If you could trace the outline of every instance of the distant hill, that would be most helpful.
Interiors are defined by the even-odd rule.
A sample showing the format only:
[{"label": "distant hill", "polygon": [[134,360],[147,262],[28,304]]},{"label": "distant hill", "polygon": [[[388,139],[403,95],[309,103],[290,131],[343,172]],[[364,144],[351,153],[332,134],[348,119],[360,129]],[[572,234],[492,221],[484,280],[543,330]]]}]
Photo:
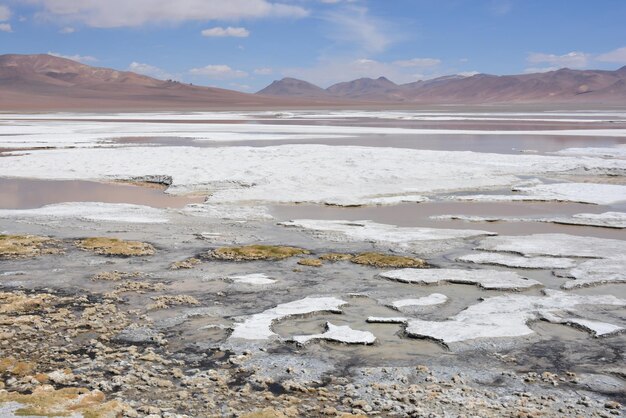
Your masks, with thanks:
[{"label": "distant hill", "polygon": [[[562,69],[543,73],[498,76],[485,74],[479,74],[471,76],[453,75],[430,80],[398,85],[383,77],[377,79],[365,78],[336,84],[324,90],[305,81],[291,79],[291,89],[282,90],[265,88],[256,94],[262,95],[307,98],[307,91],[314,91],[315,95],[309,97],[325,97],[323,91],[332,98],[385,103],[448,104],[520,103],[595,103],[626,104],[626,66],[615,71]],[[282,81],[276,81],[271,85],[281,85]],[[298,88],[306,84],[306,89]]]},{"label": "distant hill", "polygon": [[71,60],[44,54],[40,55],[12,55],[0,55],[0,110],[80,110],[175,109],[190,109],[240,107],[251,106],[276,106],[298,102],[287,98],[279,99],[216,88],[194,86],[173,81],[164,81],[130,72],[89,66]]}]

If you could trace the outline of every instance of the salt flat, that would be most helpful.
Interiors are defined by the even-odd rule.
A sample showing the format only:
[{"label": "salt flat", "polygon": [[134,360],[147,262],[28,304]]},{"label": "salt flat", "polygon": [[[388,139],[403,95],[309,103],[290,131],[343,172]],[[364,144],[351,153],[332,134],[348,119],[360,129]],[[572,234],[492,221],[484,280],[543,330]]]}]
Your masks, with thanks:
[{"label": "salt flat", "polygon": [[[38,179],[38,189],[73,189],[72,200],[15,199],[0,208],[0,237],[16,255],[14,242],[30,246],[33,258],[0,257],[1,285],[11,298],[33,298],[45,291],[53,293],[36,303],[54,303],[22,317],[50,312],[51,336],[62,330],[70,338],[57,347],[52,337],[42,347],[98,376],[102,358],[133,358],[132,369],[145,362],[168,365],[184,382],[235,382],[244,375],[254,391],[269,385],[277,392],[304,393],[330,379],[355,397],[356,383],[372,378],[376,384],[399,384],[400,368],[418,375],[403,386],[432,385],[436,376],[460,391],[498,387],[502,394],[478,399],[510,399],[513,389],[540,399],[585,395],[604,406],[606,394],[566,380],[555,386],[532,382],[526,374],[565,370],[615,378],[612,354],[624,347],[626,293],[623,270],[626,242],[620,235],[626,209],[625,115],[622,111],[368,111],[289,110],[224,112],[0,115],[0,173],[3,196],[26,195],[30,179]],[[177,200],[175,204],[142,202],[141,196],[131,202],[111,203],[80,197],[92,185],[105,183],[112,194],[121,182]],[[495,153],[476,146],[488,136],[493,141],[539,144],[545,138],[563,146],[557,151]],[[86,238],[110,244],[109,252],[150,246],[153,255],[105,255],[80,246]],[[83,329],[107,331],[86,350],[84,335],[72,329],[77,320]],[[427,149],[436,142],[461,141],[460,150]],[[399,146],[386,138],[423,142],[420,149]],[[395,404],[388,395],[369,392],[362,396]],[[32,334],[19,343],[19,350],[34,350]],[[231,258],[215,258],[216,250],[229,251]],[[385,211],[384,220],[367,217],[377,211]],[[289,209],[289,217],[280,214],[276,205]],[[408,260],[425,268],[405,268]],[[132,142],[147,137],[164,141]],[[351,137],[351,144],[333,142]]]}]

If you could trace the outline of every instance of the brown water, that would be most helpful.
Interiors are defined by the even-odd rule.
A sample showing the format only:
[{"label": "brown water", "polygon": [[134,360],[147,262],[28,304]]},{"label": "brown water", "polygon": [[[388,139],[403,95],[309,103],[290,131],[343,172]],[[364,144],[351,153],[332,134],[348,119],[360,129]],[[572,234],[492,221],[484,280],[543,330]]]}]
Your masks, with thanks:
[{"label": "brown water", "polygon": [[230,141],[209,141],[180,137],[126,137],[113,140],[119,144],[124,144],[164,146],[186,146],[207,148],[241,146],[256,147],[262,147],[297,144],[314,144],[336,146],[355,146],[400,148],[426,150],[455,151],[469,151],[487,153],[516,154],[527,152],[542,154],[558,151],[566,148],[589,147],[609,147],[626,143],[626,138],[612,137],[541,135],[502,135],[446,134],[430,135],[426,134],[412,135],[361,135],[357,137],[329,139],[309,139]]},{"label": "brown water", "polygon": [[95,202],[140,204],[160,208],[179,208],[191,203],[201,203],[205,198],[199,197],[176,196],[165,194],[162,187],[144,187],[128,184],[95,182],[91,181],[19,179],[11,178],[0,178],[0,209],[23,209],[36,208],[50,204],[66,202]]},{"label": "brown water", "polygon": [[563,233],[575,235],[620,239],[624,239],[624,231],[596,227],[564,225],[534,222],[470,222],[459,220],[431,220],[429,216],[448,215],[459,215],[505,217],[561,217],[579,213],[601,213],[612,209],[604,206],[574,203],[552,202],[436,202],[408,203],[390,206],[370,206],[351,208],[317,205],[276,205],[271,208],[271,213],[279,222],[295,219],[344,220],[366,220],[405,227],[420,227],[462,229],[479,229],[506,235],[524,235],[538,233]]}]

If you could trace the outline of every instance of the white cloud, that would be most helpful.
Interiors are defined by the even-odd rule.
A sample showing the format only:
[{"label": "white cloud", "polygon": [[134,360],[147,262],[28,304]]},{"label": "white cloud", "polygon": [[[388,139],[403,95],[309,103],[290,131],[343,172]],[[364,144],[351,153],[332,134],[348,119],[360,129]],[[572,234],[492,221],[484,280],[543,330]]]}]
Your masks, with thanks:
[{"label": "white cloud", "polygon": [[92,27],[106,28],[121,27],[134,27],[147,24],[162,23],[178,23],[189,21],[231,20],[278,17],[305,17],[309,12],[301,6],[285,4],[267,0],[110,0],[29,0],[41,7],[38,17],[55,21],[68,22],[79,22]]},{"label": "white cloud", "polygon": [[236,90],[247,92],[252,90],[251,86],[244,84],[234,83],[230,83],[229,86]]},{"label": "white cloud", "polygon": [[11,24],[7,23],[0,23],[0,32],[9,32],[7,33],[13,32]]},{"label": "white cloud", "polygon": [[269,75],[273,73],[273,72],[272,68],[258,68],[253,71],[253,73],[259,75]]},{"label": "white cloud", "polygon": [[166,71],[158,67],[143,63],[133,62],[129,65],[128,70],[136,73],[152,77],[163,80],[170,79],[176,79],[173,75]]},{"label": "white cloud", "polygon": [[190,74],[198,76],[204,76],[215,79],[222,79],[241,78],[249,76],[246,72],[238,70],[233,69],[227,65],[220,64],[218,65],[208,65],[204,67],[198,68],[194,68],[189,71]]},{"label": "white cloud", "polygon": [[491,13],[497,16],[501,16],[509,14],[513,8],[513,4],[511,0],[492,0],[489,9]]},{"label": "white cloud", "polygon": [[9,20],[11,16],[11,12],[9,8],[7,6],[1,5],[0,6],[0,21],[7,21]]},{"label": "white cloud", "polygon": [[208,29],[201,31],[202,36],[209,37],[235,37],[244,38],[249,36],[250,32],[246,29],[242,27],[230,27],[225,28],[221,27],[216,27]]},{"label": "white cloud", "polygon": [[59,31],[60,34],[71,34],[75,32],[76,31],[75,28],[67,26],[62,28]]},{"label": "white cloud", "polygon": [[342,7],[341,10],[326,14],[325,19],[333,25],[333,30],[329,31],[329,37],[338,42],[356,45],[365,52],[383,52],[392,42],[391,36],[388,33],[385,22],[371,17],[368,13],[368,9],[363,7]]},{"label": "white cloud", "polygon": [[565,67],[572,68],[583,68],[587,66],[591,57],[590,54],[575,51],[562,55],[540,53],[532,53],[527,57],[527,61],[532,64],[547,64],[551,67],[556,67],[561,68]]},{"label": "white cloud", "polygon": [[52,55],[53,56],[67,59],[83,63],[91,63],[96,62],[99,60],[98,59],[92,56],[82,56],[77,54],[75,55],[66,55],[55,52],[48,52],[48,55]]},{"label": "white cloud", "polygon": [[403,67],[415,67],[419,68],[428,67],[433,67],[437,66],[441,64],[441,60],[432,58],[412,58],[414,59],[394,61],[394,64]]},{"label": "white cloud", "polygon": [[622,64],[626,64],[626,47],[622,47],[599,55],[596,57],[596,61]]}]

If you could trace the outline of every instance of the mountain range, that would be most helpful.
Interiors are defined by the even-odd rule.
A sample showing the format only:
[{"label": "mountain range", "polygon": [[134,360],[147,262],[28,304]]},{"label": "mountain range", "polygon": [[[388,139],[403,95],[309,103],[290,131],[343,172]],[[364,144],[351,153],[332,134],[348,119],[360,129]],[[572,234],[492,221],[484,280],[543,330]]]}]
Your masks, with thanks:
[{"label": "mountain range", "polygon": [[626,66],[614,71],[562,69],[544,73],[499,76],[484,74],[469,76],[454,75],[405,84],[397,84],[382,76],[376,79],[364,78],[335,84],[325,89],[305,81],[292,78],[285,78],[274,82],[254,95],[220,88],[197,86],[170,80],[165,81],[127,71],[94,67],[51,55],[25,55],[9,54],[0,56],[0,111],[89,110],[131,110],[186,109],[190,110],[213,109],[275,107],[338,106],[440,104],[588,103],[599,104],[626,104]]},{"label": "mountain range", "polygon": [[478,74],[470,76],[455,75],[397,85],[383,76],[376,79],[364,78],[335,84],[325,89],[304,81],[291,78],[285,78],[274,82],[256,94],[270,97],[309,97],[374,102],[434,104],[561,103],[601,103],[626,104],[626,66],[615,71],[562,69],[543,73],[498,76],[486,74]]}]

